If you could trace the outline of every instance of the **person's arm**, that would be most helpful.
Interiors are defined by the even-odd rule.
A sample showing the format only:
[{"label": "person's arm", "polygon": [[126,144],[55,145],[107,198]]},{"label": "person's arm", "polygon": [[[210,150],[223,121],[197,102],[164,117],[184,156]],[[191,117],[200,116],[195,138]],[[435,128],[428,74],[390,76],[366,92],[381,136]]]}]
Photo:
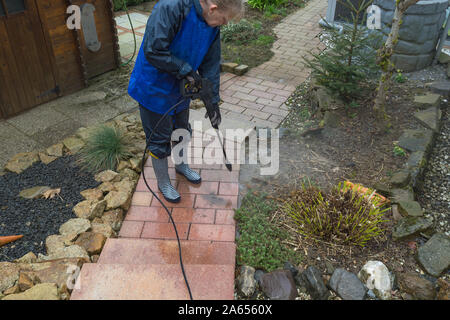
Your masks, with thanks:
[{"label": "person's arm", "polygon": [[220,100],[220,96],[219,92],[220,86],[220,71],[221,53],[220,30],[219,28],[217,34],[211,45],[200,66],[199,67],[198,71],[202,78],[206,78],[211,81],[212,85],[213,96],[212,103],[214,104],[218,104]]},{"label": "person's arm", "polygon": [[147,60],[155,67],[160,70],[171,74],[175,76],[179,79],[183,78],[192,71],[192,67],[186,62],[172,55],[169,49],[170,44],[178,32],[185,17],[186,11],[186,7],[183,1],[161,1],[154,10],[147,23],[146,32],[146,36],[144,44],[144,53]]}]

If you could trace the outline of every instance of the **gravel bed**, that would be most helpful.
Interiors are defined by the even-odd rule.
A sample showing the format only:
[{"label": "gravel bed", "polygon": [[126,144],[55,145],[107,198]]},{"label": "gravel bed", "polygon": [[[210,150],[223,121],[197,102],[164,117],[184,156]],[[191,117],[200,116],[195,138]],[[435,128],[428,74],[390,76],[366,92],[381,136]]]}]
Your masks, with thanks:
[{"label": "gravel bed", "polygon": [[448,109],[448,102],[444,102],[445,106],[442,109],[443,113],[441,130],[436,139],[436,143],[430,157],[424,176],[424,181],[422,189],[417,194],[418,200],[426,211],[428,215],[432,215],[435,222],[435,227],[437,232],[443,232],[450,236],[450,113]]},{"label": "gravel bed", "polygon": [[[76,165],[74,156],[66,156],[57,159],[49,164],[36,163],[20,174],[8,173],[0,177],[0,236],[22,234],[24,238],[0,247],[0,261],[11,261],[21,257],[32,250],[36,255],[39,253],[46,254],[45,241],[47,236],[59,233],[59,227],[68,220],[77,216],[71,210],[77,203],[84,200],[80,194],[80,191],[100,185],[95,181],[92,174],[83,171]],[[47,186],[51,188],[61,188],[60,194],[51,199],[25,199],[18,196],[21,190],[37,186]]]}]

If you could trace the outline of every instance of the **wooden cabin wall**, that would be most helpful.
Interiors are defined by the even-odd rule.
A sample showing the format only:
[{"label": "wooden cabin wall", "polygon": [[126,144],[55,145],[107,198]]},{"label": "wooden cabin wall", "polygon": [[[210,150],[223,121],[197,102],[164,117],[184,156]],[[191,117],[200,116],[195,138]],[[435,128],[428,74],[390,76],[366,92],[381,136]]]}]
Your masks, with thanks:
[{"label": "wooden cabin wall", "polygon": [[87,48],[82,30],[78,31],[82,58],[85,65],[85,70],[89,79],[118,67],[116,53],[118,49],[112,10],[112,4],[110,0],[71,0],[71,3],[75,5],[80,5],[84,3],[92,3],[95,7],[94,14],[98,39],[101,43],[100,51],[92,52]]},{"label": "wooden cabin wall", "polygon": [[40,16],[46,35],[47,41],[50,45],[54,54],[54,61],[57,72],[57,84],[59,85],[61,95],[66,95],[77,91],[86,86],[82,70],[79,51],[75,37],[75,32],[67,28],[66,21],[68,15],[66,11],[69,5],[66,0],[36,0],[39,10]]}]

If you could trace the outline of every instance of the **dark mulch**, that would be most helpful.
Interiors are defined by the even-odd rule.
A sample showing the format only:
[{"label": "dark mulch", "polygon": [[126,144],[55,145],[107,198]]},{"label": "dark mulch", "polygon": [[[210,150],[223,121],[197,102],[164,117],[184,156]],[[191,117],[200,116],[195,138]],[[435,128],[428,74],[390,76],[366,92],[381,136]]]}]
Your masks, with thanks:
[{"label": "dark mulch", "polygon": [[[0,236],[22,234],[24,238],[0,247],[0,261],[11,261],[21,257],[32,250],[37,256],[38,252],[46,255],[45,240],[47,236],[59,233],[59,227],[68,220],[77,216],[71,210],[77,203],[83,201],[80,191],[98,186],[100,184],[94,180],[92,174],[83,171],[76,165],[74,156],[64,156],[46,165],[40,162],[35,164],[20,174],[8,173],[0,177]],[[51,199],[24,199],[18,196],[21,190],[41,185],[53,188],[61,188],[60,194]]]}]

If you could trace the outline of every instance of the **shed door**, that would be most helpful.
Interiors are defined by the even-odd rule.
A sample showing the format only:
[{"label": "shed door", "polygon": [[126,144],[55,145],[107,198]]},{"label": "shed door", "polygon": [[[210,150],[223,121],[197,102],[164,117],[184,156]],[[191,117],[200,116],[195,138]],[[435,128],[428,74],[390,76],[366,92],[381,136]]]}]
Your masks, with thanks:
[{"label": "shed door", "polygon": [[38,11],[34,0],[0,0],[0,116],[8,117],[55,98],[58,94],[58,90],[52,69],[50,57]]}]

